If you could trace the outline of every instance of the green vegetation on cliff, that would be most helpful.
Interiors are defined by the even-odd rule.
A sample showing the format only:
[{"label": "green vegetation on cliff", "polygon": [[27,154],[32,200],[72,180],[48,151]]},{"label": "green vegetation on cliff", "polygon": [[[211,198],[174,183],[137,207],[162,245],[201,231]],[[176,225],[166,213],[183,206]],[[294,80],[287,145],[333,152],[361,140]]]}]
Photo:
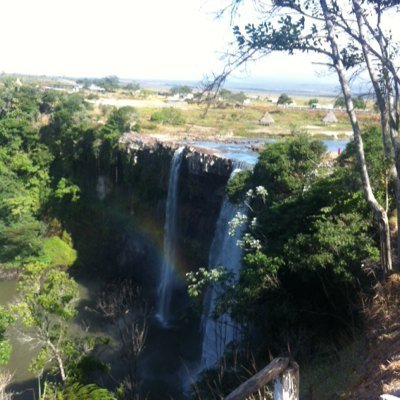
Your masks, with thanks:
[{"label": "green vegetation on cliff", "polygon": [[[212,282],[221,286],[220,297],[215,309],[215,314],[230,312],[233,319],[243,327],[244,340],[261,366],[266,363],[265,354],[277,356],[288,351],[302,366],[312,364],[314,369],[327,358],[331,359],[345,345],[357,339],[362,326],[362,300],[368,295],[375,280],[369,275],[376,267],[379,257],[373,219],[361,192],[361,186],[355,167],[354,145],[351,143],[337,160],[328,157],[322,143],[300,133],[290,140],[266,145],[252,173],[244,172],[237,174],[228,184],[227,191],[232,201],[245,201],[248,205],[247,230],[240,243],[243,250],[243,267],[236,285],[226,280],[226,275],[217,271],[217,284],[205,271],[195,279],[191,274],[190,291],[198,295],[200,286]],[[385,173],[385,164],[380,161],[382,150],[381,138],[377,128],[364,133],[368,166],[371,170],[372,184],[379,193],[386,193],[382,177]],[[222,385],[215,389],[216,393],[229,393],[238,383],[227,369]],[[200,386],[212,384],[214,371],[210,371],[204,378]],[[232,228],[244,222],[241,213],[231,222]],[[243,353],[241,363],[249,369],[250,362]],[[225,361],[229,360],[232,348],[228,347]],[[339,384],[346,385],[344,373]],[[306,393],[310,386],[306,386],[301,389]],[[353,360],[351,368],[358,363]],[[332,373],[325,368],[324,373]],[[340,390],[332,387],[328,390]]]},{"label": "green vegetation on cliff", "polygon": [[[93,108],[82,95],[40,90],[6,81],[0,88],[0,265],[2,271],[9,269],[20,272],[20,301],[12,310],[0,309],[0,363],[6,363],[11,349],[4,333],[16,317],[30,333],[35,332],[41,350],[31,367],[39,377],[47,368],[60,385],[49,386],[47,394],[69,398],[73,390],[113,397],[94,385],[84,372],[82,345],[90,353],[94,346],[93,341],[81,342],[68,331],[67,324],[76,314],[77,288],[68,271],[71,266],[78,273],[90,272],[100,276],[130,274],[137,280],[154,282],[157,246],[162,240],[163,207],[167,189],[170,153],[161,150],[157,155],[142,151],[130,154],[121,151],[119,140],[124,131],[139,130],[142,113],[131,107],[111,108],[103,115],[105,123],[98,123],[93,116]],[[288,140],[266,146],[253,172],[238,173],[226,190],[232,201],[245,201],[250,208],[248,230],[242,239],[244,267],[235,285],[228,281],[218,311],[230,311],[234,320],[245,327],[243,338],[250,343],[257,362],[264,362],[266,353],[279,354],[289,345],[291,353],[297,360],[312,364],[322,348],[351,339],[360,327],[360,299],[371,289],[371,278],[365,272],[374,270],[378,255],[373,220],[362,196],[359,178],[355,171],[355,150],[352,142],[337,160],[328,157],[322,143],[300,132]],[[226,180],[213,177],[215,186],[203,177],[193,177],[183,168],[186,185],[181,187],[181,257],[186,263],[193,257],[206,261],[205,251],[211,239],[203,239],[191,225],[197,224],[203,236],[215,226],[202,214],[204,204],[211,204],[207,212],[215,219],[223,193],[218,191]],[[387,168],[378,131],[372,127],[363,133],[372,187],[382,201],[393,191],[392,183],[387,181]],[[201,109],[188,112],[165,108],[157,113],[147,110],[148,117],[157,123],[175,125],[198,120]],[[221,117],[224,128],[234,124],[244,115],[256,121],[258,110],[212,109],[202,123],[213,123]],[[122,270],[127,259],[136,269]],[[227,391],[238,382],[233,379],[223,390]],[[389,196],[389,212],[394,208]]]}]

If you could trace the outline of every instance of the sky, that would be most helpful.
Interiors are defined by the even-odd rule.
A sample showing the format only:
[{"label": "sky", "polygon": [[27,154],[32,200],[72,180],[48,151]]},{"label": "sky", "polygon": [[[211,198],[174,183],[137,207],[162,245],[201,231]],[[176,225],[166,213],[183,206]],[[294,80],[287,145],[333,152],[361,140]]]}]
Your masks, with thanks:
[{"label": "sky", "polygon": [[[0,71],[41,75],[51,75],[77,77],[100,77],[110,75],[131,79],[200,80],[210,73],[219,71],[222,65],[220,58],[233,38],[228,19],[222,20],[215,19],[215,12],[219,10],[220,0],[1,0],[0,41]],[[310,64],[316,57],[303,55],[294,59],[281,55],[276,55],[234,74],[234,79],[242,82],[259,80],[288,82],[295,81],[313,82],[318,81],[333,81],[334,77],[320,72],[324,69]]]}]

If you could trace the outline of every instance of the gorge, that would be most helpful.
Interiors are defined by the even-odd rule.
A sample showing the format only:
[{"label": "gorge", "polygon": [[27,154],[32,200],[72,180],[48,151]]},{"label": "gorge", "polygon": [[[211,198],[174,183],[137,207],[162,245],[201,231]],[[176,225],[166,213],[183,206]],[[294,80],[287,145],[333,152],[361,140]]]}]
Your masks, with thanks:
[{"label": "gorge", "polygon": [[[81,174],[81,198],[79,203],[65,204],[63,210],[64,222],[70,231],[78,253],[77,266],[77,279],[81,286],[80,319],[90,326],[90,331],[106,333],[118,342],[117,333],[112,326],[100,322],[96,310],[96,300],[103,282],[128,278],[143,288],[152,310],[149,322],[149,331],[145,350],[139,360],[140,369],[139,376],[143,384],[143,391],[149,393],[149,399],[159,399],[160,393],[168,393],[176,399],[187,396],[181,390],[192,379],[189,370],[197,370],[202,363],[202,349],[210,344],[203,344],[208,316],[190,312],[190,302],[186,292],[185,273],[197,267],[225,261],[212,255],[222,243],[227,232],[227,224],[236,208],[229,207],[225,193],[225,186],[234,168],[234,161],[217,155],[210,151],[176,143],[163,143],[132,135],[124,135],[120,141],[122,146],[119,158],[117,182],[113,171],[108,175],[98,169],[91,177],[89,173]],[[16,370],[14,389],[20,390],[30,386],[32,377],[27,371],[27,364],[33,353],[17,340],[13,347],[20,349],[11,361]],[[112,364],[112,373],[118,376],[123,373],[117,344],[113,354],[108,353],[104,360]],[[4,302],[15,296],[15,282],[2,282],[2,291],[5,295]],[[236,238],[229,241],[235,246]],[[30,394],[19,398],[29,399]],[[213,363],[218,358],[212,356]]]},{"label": "gorge", "polygon": [[[204,297],[203,315],[194,313],[186,292],[185,273],[201,267],[223,265],[237,274],[240,267],[240,250],[236,245],[240,230],[235,238],[228,235],[228,223],[239,209],[229,202],[225,193],[226,184],[238,165],[233,158],[227,158],[210,146],[172,142],[162,142],[141,135],[125,134],[120,139],[116,165],[111,167],[86,160],[86,169],[79,174],[81,193],[80,202],[64,204],[61,213],[65,226],[71,233],[78,255],[75,267],[78,279],[83,282],[94,275],[101,282],[118,279],[129,278],[142,288],[152,310],[146,347],[138,362],[140,366],[139,378],[143,383],[142,391],[152,399],[160,399],[160,393],[167,393],[175,399],[186,398],[182,390],[193,377],[193,373],[213,366],[223,352],[223,348],[235,337],[229,318],[213,322],[210,314],[216,296],[211,289]],[[94,331],[104,331],[115,337],[116,333],[95,321],[90,310],[96,306],[97,288],[91,288],[88,299],[81,308],[87,311],[85,316],[91,323]],[[123,377],[123,369],[119,364],[118,345],[114,353],[107,356],[114,375]],[[249,154],[256,159],[256,153],[247,152],[246,161]],[[247,144],[238,145],[246,152]]]},{"label": "gorge", "polygon": [[[97,248],[90,251],[92,264],[94,254],[99,254],[99,243],[107,243],[109,252],[113,258],[101,267],[102,274],[112,279],[116,277],[130,277],[143,288],[153,310],[149,323],[149,332],[146,347],[139,361],[141,368],[140,377],[143,382],[143,390],[156,400],[160,393],[168,393],[176,399],[187,396],[182,391],[200,370],[213,367],[223,353],[224,347],[236,337],[237,329],[227,315],[213,322],[212,315],[216,294],[212,288],[203,296],[203,310],[199,313],[193,311],[186,289],[185,274],[200,267],[212,268],[223,264],[237,279],[241,263],[241,252],[236,243],[243,231],[239,229],[233,237],[228,234],[229,222],[239,210],[245,214],[246,208],[231,204],[225,193],[226,185],[242,163],[232,158],[226,158],[210,146],[159,141],[142,135],[126,134],[119,139],[122,146],[118,167],[119,182],[112,182],[111,178],[103,177],[107,193],[92,199],[102,210],[97,228],[106,221],[113,230],[107,233],[107,238],[96,238],[90,242]],[[76,247],[85,246],[82,255],[87,253],[87,242],[82,243],[77,236]],[[249,144],[237,144],[241,151],[240,160]],[[344,144],[333,142],[329,145],[340,147]],[[245,161],[249,160],[251,151],[247,151]]]}]

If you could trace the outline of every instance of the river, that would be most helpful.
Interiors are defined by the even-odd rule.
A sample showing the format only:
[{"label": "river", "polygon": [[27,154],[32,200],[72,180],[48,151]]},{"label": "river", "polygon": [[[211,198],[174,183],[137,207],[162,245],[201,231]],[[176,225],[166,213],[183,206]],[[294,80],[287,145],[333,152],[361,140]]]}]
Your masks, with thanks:
[{"label": "river", "polygon": [[[17,326],[11,328],[7,335],[11,342],[12,346],[11,356],[6,369],[13,373],[13,383],[11,389],[16,392],[15,399],[22,400],[30,400],[35,398],[33,393],[37,393],[37,379],[35,375],[29,371],[29,365],[33,357],[35,357],[38,350],[33,343],[28,343],[23,340],[22,329]],[[86,329],[90,325],[90,334],[98,334],[100,330],[99,316],[94,312],[92,294],[99,285],[86,282],[79,282],[79,302],[77,307],[79,312],[79,316],[70,323],[70,332],[77,335],[82,335],[87,334]],[[0,283],[0,305],[6,305],[17,300],[17,280],[2,280]]]},{"label": "river", "polygon": [[[149,394],[148,399],[162,399],[166,392],[176,400],[183,399],[187,396],[182,391],[181,382],[190,379],[190,371],[197,362],[201,349],[201,340],[198,327],[198,321],[183,316],[172,326],[166,327],[160,324],[157,318],[151,316],[149,320],[149,331],[144,351],[139,361],[140,368],[139,376],[143,383],[143,391]],[[69,324],[69,332],[77,336],[89,335],[98,336],[106,336],[111,339],[110,344],[102,348],[98,358],[107,363],[111,368],[111,373],[101,377],[102,384],[113,390],[126,374],[126,367],[121,358],[119,335],[115,325],[106,322],[96,310],[96,305],[99,289],[103,283],[83,280],[78,280],[79,292],[80,297],[77,305],[78,317]],[[12,328],[7,334],[12,344],[12,351],[9,363],[6,368],[14,374],[13,381],[10,389],[14,391],[16,400],[30,400],[37,399],[37,378],[28,370],[30,362],[37,352],[30,344],[22,341],[21,329]],[[17,299],[17,280],[5,280],[0,282],[0,305],[6,305]]]},{"label": "river", "polygon": [[[246,140],[231,142],[196,141],[191,141],[187,144],[193,145],[199,148],[211,149],[212,150],[226,158],[236,160],[251,165],[255,165],[257,161],[259,153],[253,149],[261,145],[276,142],[278,139],[262,139]],[[349,141],[348,139],[332,140],[334,139],[326,139],[321,141],[326,145],[328,152],[337,153],[345,149],[346,146]]]}]

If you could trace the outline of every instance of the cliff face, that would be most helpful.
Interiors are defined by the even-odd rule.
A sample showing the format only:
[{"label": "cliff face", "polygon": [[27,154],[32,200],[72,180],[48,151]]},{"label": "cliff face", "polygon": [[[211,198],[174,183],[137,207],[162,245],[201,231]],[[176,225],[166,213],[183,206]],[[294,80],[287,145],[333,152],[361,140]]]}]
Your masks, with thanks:
[{"label": "cliff face", "polygon": [[[216,222],[222,202],[226,184],[232,169],[232,161],[206,151],[197,149],[192,146],[184,146],[182,163],[180,171],[179,182],[178,208],[179,212],[178,221],[178,252],[180,265],[187,271],[202,266],[207,266],[209,248],[213,237]],[[130,159],[126,166],[132,172],[132,177],[124,180],[124,185],[130,186],[136,200],[137,214],[146,215],[152,214],[155,218],[154,224],[158,226],[160,237],[162,237],[165,217],[165,208],[171,160],[175,151],[183,144],[172,142],[163,142],[133,134],[127,134],[122,137],[120,142]],[[147,212],[143,208],[142,201],[146,201]]]},{"label": "cliff face", "polygon": [[[82,202],[87,209],[78,211],[82,214],[71,230],[75,232],[76,246],[81,257],[80,261],[91,271],[110,277],[131,277],[150,290],[156,290],[159,276],[163,244],[166,202],[171,162],[174,152],[182,144],[173,142],[162,142],[139,135],[126,134],[121,137],[118,164],[107,172],[99,171],[98,175],[82,194]],[[232,169],[232,162],[210,152],[198,149],[192,146],[185,146],[179,175],[177,252],[179,268],[182,275],[188,271],[201,266],[207,266],[209,248],[211,244],[227,181]]]},{"label": "cliff face", "polygon": [[211,175],[223,177],[229,177],[232,170],[232,160],[221,157],[214,153],[203,148],[199,149],[192,145],[186,145],[183,143],[171,141],[160,141],[151,137],[147,137],[142,135],[130,133],[125,133],[120,139],[119,144],[130,154],[137,154],[141,152],[146,152],[160,154],[165,152],[170,153],[171,157],[176,149],[181,146],[184,146],[184,157],[189,173],[195,175]]}]

